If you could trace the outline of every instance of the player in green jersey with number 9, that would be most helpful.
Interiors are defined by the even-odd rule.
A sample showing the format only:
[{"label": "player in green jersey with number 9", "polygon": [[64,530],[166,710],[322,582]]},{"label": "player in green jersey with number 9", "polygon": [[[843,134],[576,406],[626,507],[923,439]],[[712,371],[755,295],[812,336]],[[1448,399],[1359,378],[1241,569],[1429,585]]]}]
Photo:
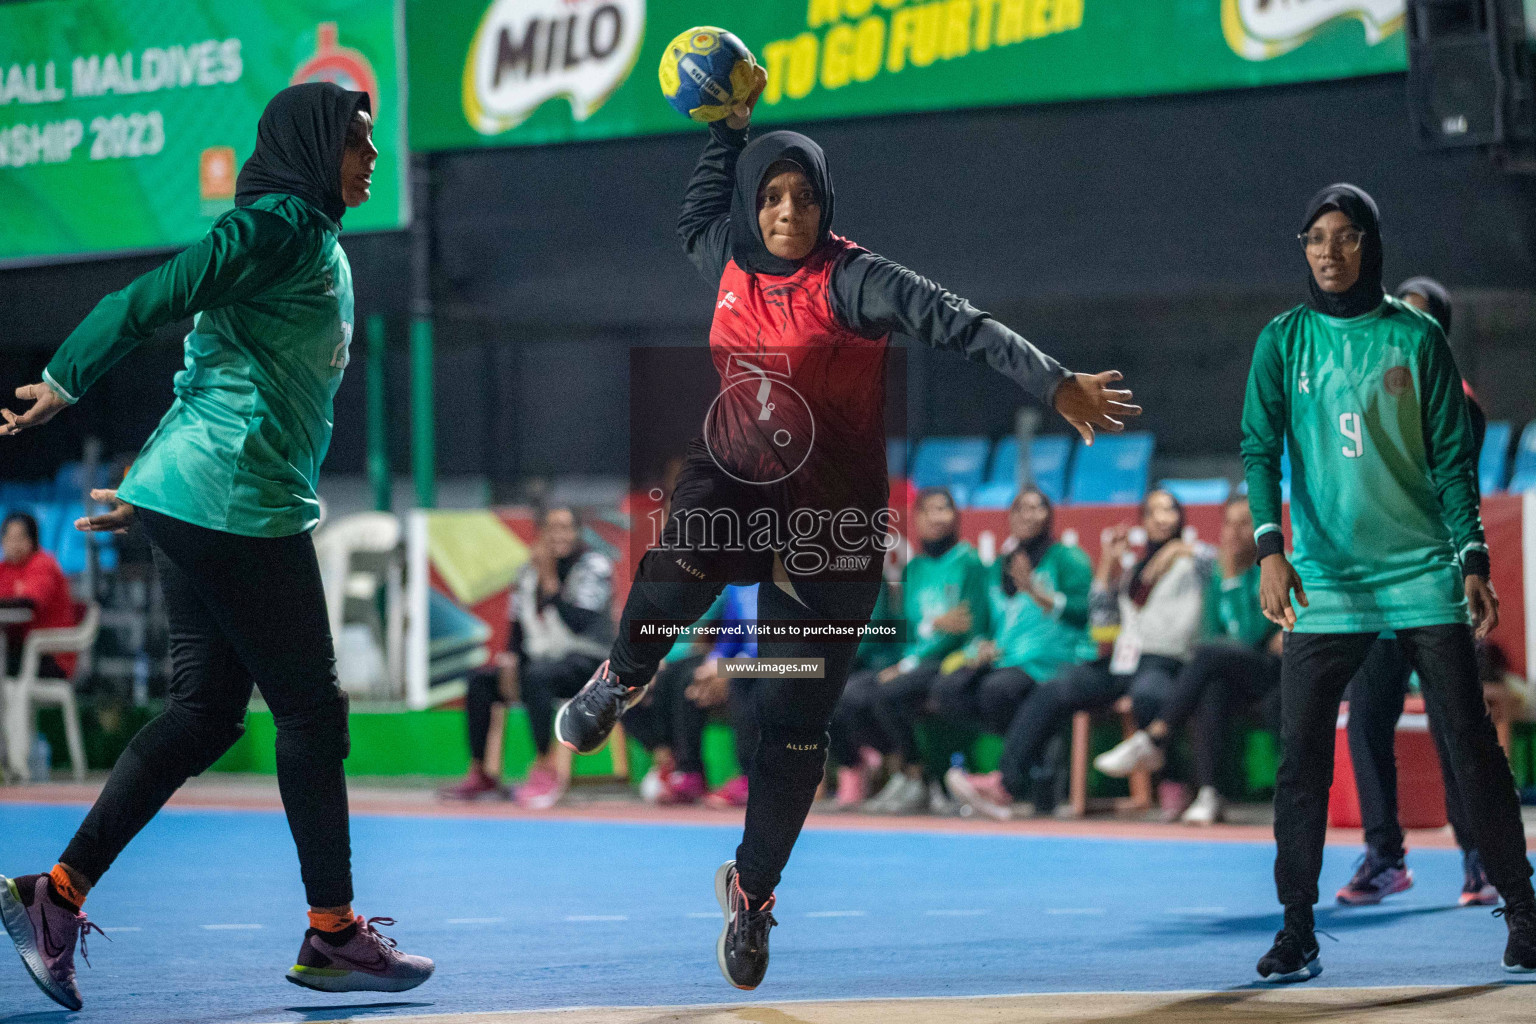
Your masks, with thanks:
[{"label": "player in green jersey with number 9", "polygon": [[[1435,719],[1444,723],[1453,768],[1489,878],[1503,896],[1508,936],[1503,963],[1508,971],[1536,971],[1536,902],[1514,781],[1484,705],[1472,641],[1495,626],[1498,614],[1480,516],[1472,431],[1461,379],[1442,331],[1431,317],[1382,292],[1382,239],[1376,204],[1362,189],[1340,183],[1320,191],[1309,204],[1299,238],[1311,271],[1309,301],[1272,320],[1257,340],[1244,406],[1242,446],[1261,568],[1260,599],[1265,615],[1286,629],[1281,678],[1282,754],[1275,794],[1276,883],[1285,923],[1257,970],[1267,981],[1303,981],[1321,973],[1313,917],[1324,845],[1337,713],[1341,695],[1381,631],[1392,629],[1418,674]],[[1290,503],[1295,565],[1283,553],[1280,482],[1282,450],[1287,441],[1293,468]]]},{"label": "player in green jersey with number 9", "polygon": [[[311,535],[319,519],[315,483],[332,434],[333,406],[352,332],[353,297],[350,267],[338,241],[342,214],[367,200],[375,161],[369,96],[328,83],[309,83],[282,90],[270,101],[258,124],[256,146],[237,180],[236,208],[218,218],[202,241],[100,302],[55,354],[39,382],[16,389],[26,411],[3,410],[2,437],[41,425],[82,396],[115,362],[159,328],[193,316],[172,405],[117,492],[94,492],[112,511],[77,522],[79,529],[122,531],[137,519],[148,534],[168,615],[172,674],[163,712],[134,736],[69,846],[51,872],[0,880],[0,915],[30,974],[46,994],[73,1011],[82,1008],[72,957],[89,924],[80,908],[87,892],[185,780],[206,770],[239,738],[254,685],[275,715],[277,776],[310,907],[309,927],[288,981],[324,991],[402,991],[423,983],[434,971],[431,960],[403,954],[374,927],[390,919],[354,916],[344,758],[348,747],[346,699],[338,687],[323,590]],[[155,883],[172,901],[192,898],[178,878]]]}]

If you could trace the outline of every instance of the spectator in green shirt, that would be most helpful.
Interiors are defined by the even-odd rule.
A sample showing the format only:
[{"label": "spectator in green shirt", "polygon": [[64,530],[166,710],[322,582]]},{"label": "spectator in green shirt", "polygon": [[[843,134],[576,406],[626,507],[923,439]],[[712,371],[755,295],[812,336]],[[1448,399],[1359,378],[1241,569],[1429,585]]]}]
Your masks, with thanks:
[{"label": "spectator in green shirt", "polygon": [[1109,776],[1125,777],[1139,770],[1160,771],[1169,742],[1190,720],[1197,796],[1181,819],[1188,824],[1210,825],[1221,819],[1221,799],[1216,786],[1217,767],[1233,711],[1247,705],[1262,704],[1265,722],[1278,729],[1281,631],[1264,617],[1258,603],[1259,576],[1250,507],[1246,496],[1235,496],[1226,503],[1217,554],[1217,570],[1209,579],[1205,604],[1204,643],[1178,675],[1158,714],[1147,726],[1095,760],[1095,767]]},{"label": "spectator in green shirt", "polygon": [[959,539],[959,512],[948,489],[930,488],[919,492],[914,505],[915,549],[903,572],[902,603],[908,635],[900,660],[882,670],[851,676],[834,717],[844,767],[856,767],[858,747],[869,746],[888,756],[892,776],[878,795],[864,805],[868,810],[883,813],[915,813],[927,808],[929,795],[913,728],[946,656],[964,647],[974,636],[985,631],[987,620],[986,571],[974,547]]}]

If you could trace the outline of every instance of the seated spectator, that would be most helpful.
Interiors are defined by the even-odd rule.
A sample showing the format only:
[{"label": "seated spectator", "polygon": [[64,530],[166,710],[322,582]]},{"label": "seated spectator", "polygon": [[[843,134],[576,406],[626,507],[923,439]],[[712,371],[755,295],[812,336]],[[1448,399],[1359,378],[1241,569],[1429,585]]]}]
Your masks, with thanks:
[{"label": "seated spectator", "polygon": [[1036,786],[1040,756],[1049,739],[1079,711],[1104,707],[1129,693],[1139,724],[1148,724],[1173,687],[1174,678],[1193,652],[1202,617],[1203,581],[1192,548],[1180,538],[1184,523],[1183,508],[1171,494],[1156,489],[1141,504],[1141,524],[1148,538],[1144,553],[1127,572],[1125,561],[1130,549],[1128,526],[1116,527],[1105,542],[1090,594],[1090,604],[1106,622],[1118,618],[1120,627],[1111,658],[1068,668],[1048,683],[1031,689],[1007,728],[1000,776],[987,777],[952,771],[947,778],[953,795],[981,812],[997,818],[1010,818],[1012,802],[1033,797],[1037,815],[1054,811],[1054,786]]},{"label": "seated spectator", "polygon": [[569,755],[552,749],[554,701],[575,695],[606,655],[615,629],[611,606],[613,565],[608,558],[580,543],[580,519],[571,507],[547,508],[538,518],[538,532],[527,562],[514,582],[509,604],[511,622],[508,651],[495,670],[472,675],[465,701],[472,766],[465,780],[439,792],[445,799],[473,799],[486,794],[506,794],[499,781],[499,767],[484,762],[493,705],[521,701],[527,712],[538,755],[525,784],[517,789],[518,802],[538,810],[556,805],[569,785]]},{"label": "seated spectator", "polygon": [[986,572],[973,546],[959,539],[959,513],[949,492],[941,487],[921,490],[913,513],[918,547],[903,572],[902,601],[909,637],[900,661],[886,668],[851,676],[833,721],[843,738],[838,744],[844,759],[855,759],[841,767],[857,767],[857,749],[867,745],[889,756],[891,777],[879,794],[865,803],[864,809],[877,813],[915,813],[927,808],[930,797],[913,728],[946,656],[963,648],[978,630],[985,630],[987,613]]},{"label": "seated spectator", "polygon": [[[740,635],[721,635],[712,643],[680,640],[657,673],[651,694],[624,715],[625,728],[653,753],[657,760],[641,786],[642,797],[660,804],[692,804],[704,800],[716,807],[744,807],[747,789],[746,774],[738,776],[707,795],[702,752],[703,731],[713,709],[726,708],[735,734],[736,753],[744,772],[756,751],[757,731],[751,707],[756,679],[739,677],[727,678],[719,666],[722,658],[757,658],[756,638],[744,632]],[[743,626],[757,621],[757,585],[727,587],[701,622],[708,621],[725,628]]]},{"label": "seated spectator", "polygon": [[[835,791],[835,810],[850,810],[862,805],[869,797],[867,772],[881,769],[882,756],[871,747],[850,747],[846,733],[835,717],[830,730],[829,771],[834,777],[829,780]],[[899,662],[906,645],[900,641],[883,640],[871,636],[862,640],[855,654],[849,678],[865,674],[872,679],[882,670]],[[872,624],[891,622],[893,615],[889,584],[883,581],[870,620]],[[844,764],[857,764],[865,754],[872,755],[872,763],[862,767],[848,767]]]},{"label": "seated spectator", "polygon": [[[14,677],[20,670],[25,637],[32,629],[65,628],[78,624],[78,618],[68,582],[56,558],[40,548],[38,525],[34,516],[24,512],[11,512],[0,526],[0,546],[3,550],[3,559],[0,563],[0,599],[31,606],[33,619],[25,624],[8,627],[5,673]],[[44,655],[38,668],[41,676],[68,678],[75,668],[75,654]]]},{"label": "seated spectator", "polygon": [[951,721],[1001,734],[1006,731],[1019,705],[1039,681],[1049,681],[1067,667],[1091,658],[1093,649],[1087,632],[1089,592],[1093,575],[1092,563],[1080,548],[1057,541],[1053,530],[1053,509],[1048,498],[1035,487],[1025,487],[1014,499],[1009,514],[1010,533],[993,564],[988,583],[990,638],[974,640],[966,649],[963,664],[940,676],[933,688],[931,710]]},{"label": "seated spectator", "polygon": [[1278,731],[1281,632],[1263,616],[1258,599],[1259,573],[1251,512],[1247,497],[1232,497],[1226,504],[1217,555],[1218,572],[1212,575],[1206,595],[1206,641],[1181,672],[1153,721],[1095,760],[1095,767],[1109,776],[1126,777],[1139,770],[1160,771],[1171,739],[1192,718],[1191,739],[1197,795],[1181,817],[1186,824],[1209,825],[1222,819],[1222,801],[1216,784],[1218,764],[1233,712],[1258,702],[1267,726]]}]

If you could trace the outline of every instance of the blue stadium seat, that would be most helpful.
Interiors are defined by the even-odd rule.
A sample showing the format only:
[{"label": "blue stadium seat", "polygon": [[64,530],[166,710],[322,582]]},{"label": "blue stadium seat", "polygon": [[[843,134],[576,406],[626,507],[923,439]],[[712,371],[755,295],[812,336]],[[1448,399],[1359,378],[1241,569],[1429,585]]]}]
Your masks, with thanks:
[{"label": "blue stadium seat", "polygon": [[1512,477],[1508,490],[1517,493],[1536,488],[1536,420],[1532,420],[1524,429],[1516,452]]},{"label": "blue stadium seat", "polygon": [[1479,459],[1479,478],[1480,488],[1483,493],[1497,493],[1504,487],[1508,465],[1508,453],[1513,431],[1510,421],[1496,421],[1487,423],[1485,436]]},{"label": "blue stadium seat", "polygon": [[918,488],[963,486],[967,491],[982,483],[991,442],[985,437],[934,437],[925,439],[918,443],[910,465],[910,477]]},{"label": "blue stadium seat", "polygon": [[[1062,502],[1066,489],[1067,467],[1071,449],[1071,439],[1064,435],[1046,435],[1032,438],[1030,450],[1031,465],[1036,485],[1053,502]],[[989,483],[1005,483],[1016,488],[1018,461],[1017,457],[1018,447],[1017,438],[1010,436],[999,440],[994,448],[988,479]]]},{"label": "blue stadium seat", "polygon": [[1092,446],[1080,445],[1074,460],[1069,494],[1071,503],[1139,503],[1146,493],[1150,464],[1154,446],[1153,434],[1145,432],[1132,432],[1121,434],[1100,433]]},{"label": "blue stadium seat", "polygon": [[1158,487],[1172,494],[1181,503],[1186,505],[1203,504],[1219,504],[1226,501],[1231,492],[1231,483],[1227,478],[1212,478],[1180,479],[1164,479],[1159,482]]},{"label": "blue stadium seat", "polygon": [[970,492],[965,507],[976,509],[1008,509],[1017,493],[1017,489],[1012,482],[993,480],[981,485]]}]

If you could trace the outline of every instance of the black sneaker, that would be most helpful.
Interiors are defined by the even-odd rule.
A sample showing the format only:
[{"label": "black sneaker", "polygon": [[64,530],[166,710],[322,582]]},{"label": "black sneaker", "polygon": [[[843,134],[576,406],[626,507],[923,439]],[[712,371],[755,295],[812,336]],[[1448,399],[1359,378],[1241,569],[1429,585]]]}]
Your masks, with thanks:
[{"label": "black sneaker", "polygon": [[1322,971],[1319,956],[1320,951],[1314,933],[1310,932],[1303,934],[1291,929],[1283,929],[1277,933],[1274,944],[1258,963],[1257,968],[1261,980],[1274,983],[1307,981],[1319,975]]},{"label": "black sneaker", "polygon": [[768,931],[777,923],[771,912],[777,898],[771,895],[754,908],[740,887],[734,859],[725,863],[717,871],[715,878],[715,892],[725,918],[724,926],[717,943],[717,960],[723,975],[730,984],[741,990],[753,990],[760,984],[766,972],[769,958]]},{"label": "black sneaker", "polygon": [[649,686],[625,687],[609,669],[609,661],[604,661],[596,670],[591,678],[574,697],[560,707],[554,725],[554,735],[562,745],[578,753],[587,754],[597,751],[605,744],[614,726],[624,714],[644,697]]},{"label": "black sneaker", "polygon": [[1508,904],[1495,910],[1493,915],[1504,917],[1508,928],[1508,939],[1503,961],[1504,969],[1511,973],[1536,973],[1536,901],[1528,900],[1512,905]]}]

